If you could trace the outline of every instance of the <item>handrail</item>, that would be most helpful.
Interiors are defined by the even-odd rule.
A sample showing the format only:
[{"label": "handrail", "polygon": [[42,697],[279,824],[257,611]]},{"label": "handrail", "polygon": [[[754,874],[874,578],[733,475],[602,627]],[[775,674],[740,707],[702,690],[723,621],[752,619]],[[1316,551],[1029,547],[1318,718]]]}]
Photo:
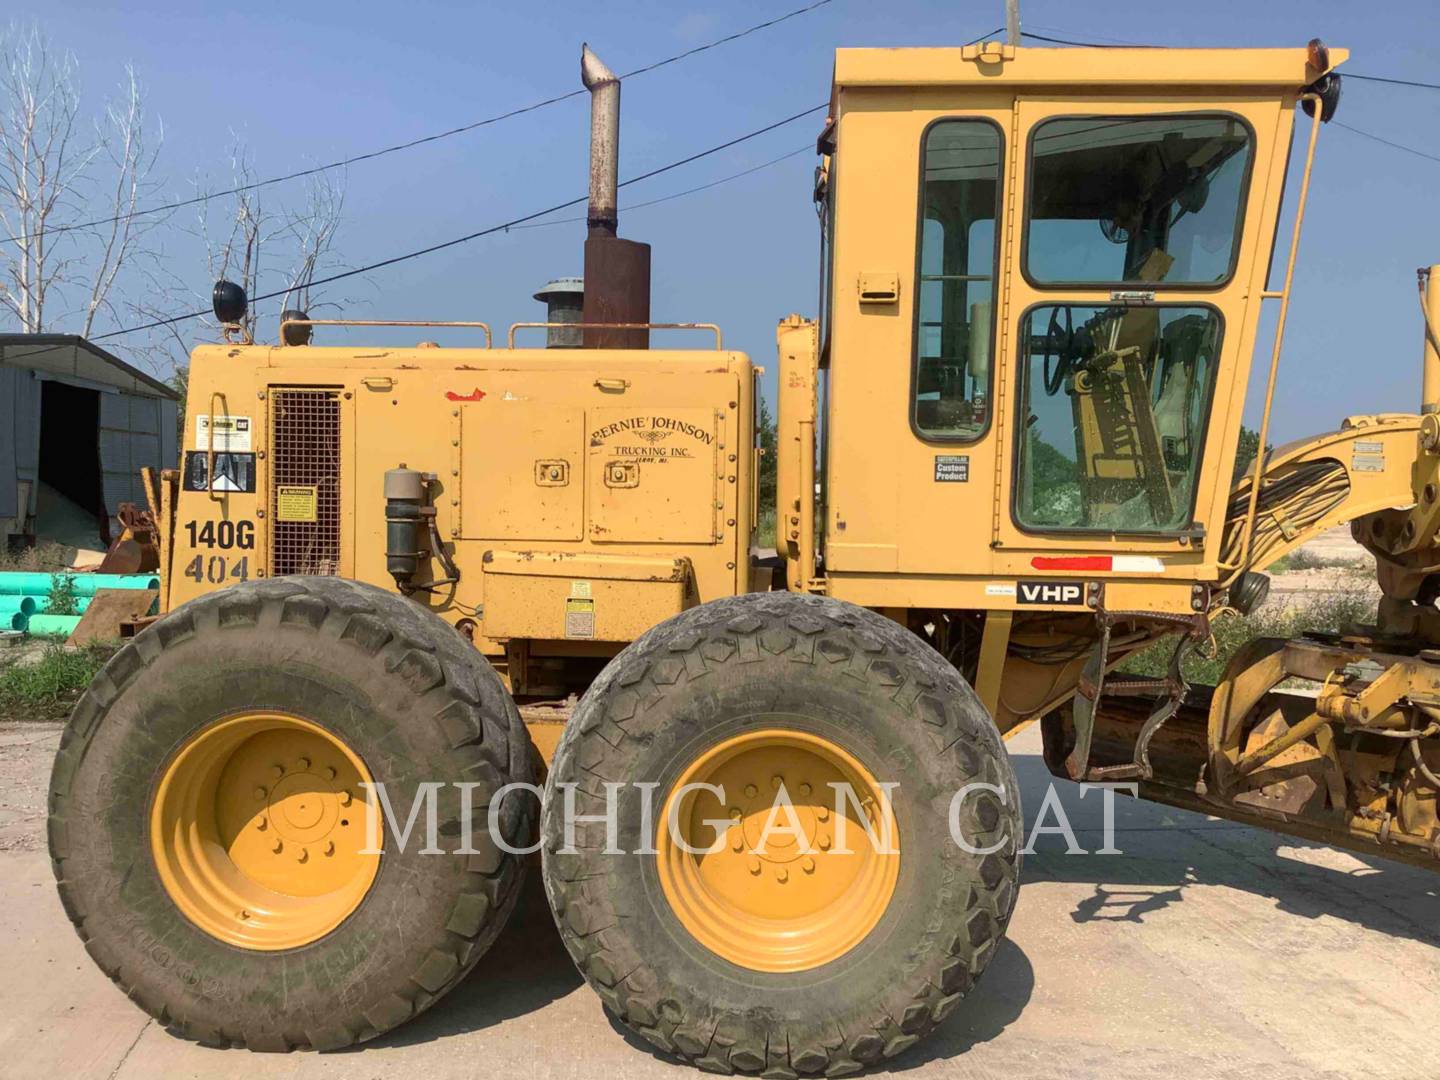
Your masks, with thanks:
[{"label": "handrail", "polygon": [[723,349],[722,331],[716,324],[704,323],[609,323],[575,322],[560,323],[556,322],[517,322],[510,326],[507,338],[507,347],[514,350],[516,331],[520,329],[540,328],[549,329],[653,329],[676,330],[700,330],[713,332],[716,339],[715,347],[717,351]]},{"label": "handrail", "polygon": [[285,328],[291,326],[417,327],[458,328],[477,328],[483,330],[485,337],[485,348],[490,349],[493,343],[491,329],[487,323],[475,321],[394,320],[360,320],[338,319],[330,320],[288,319],[282,321],[280,329],[280,345],[285,345]]},{"label": "handrail", "polygon": [[1279,299],[1279,305],[1263,409],[1252,475],[1249,502],[1243,526],[1241,556],[1238,566],[1221,584],[1225,586],[1232,584],[1249,565],[1253,550],[1254,532],[1261,484],[1266,468],[1266,449],[1273,401],[1301,232],[1309,191],[1312,169],[1323,113],[1322,99],[1316,94],[1301,94],[1298,101],[1310,100],[1313,104],[1312,123],[1298,198],[1283,286],[1280,290],[1262,290],[1261,299]]}]

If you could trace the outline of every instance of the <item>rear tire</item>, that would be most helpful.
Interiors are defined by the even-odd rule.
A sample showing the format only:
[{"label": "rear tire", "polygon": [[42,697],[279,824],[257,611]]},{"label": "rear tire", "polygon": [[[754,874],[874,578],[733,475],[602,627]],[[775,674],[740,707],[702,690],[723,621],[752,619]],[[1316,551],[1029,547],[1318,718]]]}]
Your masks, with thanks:
[{"label": "rear tire", "polygon": [[[209,1044],[273,1051],[341,1048],[391,1029],[433,1004],[469,971],[503,927],[519,895],[524,859],[498,849],[485,829],[491,796],[505,783],[534,778],[529,743],[515,706],[491,666],[445,622],[404,599],[367,585],[335,578],[297,577],[234,586],[188,603],[147,629],[116,653],[78,703],[64,733],[51,778],[49,848],[62,902],[92,958],[131,998],[174,1033]],[[424,855],[424,813],[403,851],[388,832],[364,896],[321,937],[296,946],[239,947],[204,930],[182,910],[186,897],[160,876],[150,823],[162,777],[183,766],[185,752],[245,714],[295,716],[351,754],[386,791],[402,826],[422,782],[438,781],[439,854]],[[500,830],[513,848],[530,842],[534,800],[517,791],[500,806]],[[474,854],[460,855],[460,782],[474,782]],[[330,855],[321,844],[310,848],[312,867]]]},{"label": "rear tire", "polygon": [[[566,947],[582,973],[612,1013],[652,1044],[709,1071],[842,1075],[902,1052],[934,1029],[976,983],[1002,937],[1017,894],[1021,822],[1015,778],[998,732],[974,693],[941,656],[896,623],[867,610],[824,598],[770,592],[725,599],[691,610],[653,629],[615,658],[581,701],[559,744],[548,781],[542,828],[545,885]],[[767,959],[764,902],[728,924],[719,915],[705,923],[671,902],[673,875],[664,869],[667,792],[696,777],[695,763],[722,759],[728,748],[785,739],[775,731],[794,733],[791,742],[817,741],[834,761],[847,760],[893,790],[899,869],[883,911],[858,941],[840,932],[841,955],[792,964],[781,946]],[[768,855],[745,855],[750,817],[734,805],[717,860],[739,852],[730,911],[747,905],[745,867],[757,883],[821,881],[825,869],[791,862],[788,878]],[[603,780],[627,782],[618,797],[619,855],[605,855],[606,824],[575,823],[573,851],[566,852],[563,785],[575,784],[577,814],[603,814]],[[996,848],[991,854],[971,854],[950,840],[948,815],[953,794],[975,781],[996,785],[1005,795],[978,792],[960,802],[961,831],[973,848]],[[750,956],[724,943],[728,928],[753,925]],[[643,834],[640,783],[653,783],[651,835]],[[843,928],[858,912],[835,899],[827,926]],[[789,787],[819,767],[792,763],[781,779]],[[771,767],[762,757],[754,765],[758,788]],[[773,940],[784,941],[786,924],[777,920]],[[636,854],[654,841],[661,854]]]}]

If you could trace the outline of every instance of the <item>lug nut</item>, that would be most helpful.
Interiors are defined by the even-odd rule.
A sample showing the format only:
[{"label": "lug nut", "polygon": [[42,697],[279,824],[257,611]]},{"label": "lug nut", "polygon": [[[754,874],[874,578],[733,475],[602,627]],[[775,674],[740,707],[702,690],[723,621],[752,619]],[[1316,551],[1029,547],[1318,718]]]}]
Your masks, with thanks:
[{"label": "lug nut", "polygon": [[809,796],[813,790],[810,784],[802,782],[799,787],[799,791],[802,796]]},{"label": "lug nut", "polygon": [[731,819],[738,821],[742,816],[741,810],[737,807],[730,807],[728,810],[728,814]]},{"label": "lug nut", "polygon": [[777,870],[776,876],[779,883],[783,884],[787,882],[789,877],[787,868],[782,867]]},{"label": "lug nut", "polygon": [[333,856],[335,852],[335,845],[333,841],[331,841],[326,844],[324,851],[325,856]]},{"label": "lug nut", "polygon": [[296,768],[300,771],[306,771],[310,768],[311,762],[309,758],[305,756],[301,756],[296,759]]},{"label": "lug nut", "polygon": [[271,774],[277,778],[283,777],[285,771],[284,765],[276,764],[271,767]]},{"label": "lug nut", "polygon": [[807,857],[802,861],[802,867],[806,873],[813,873],[815,869],[815,862],[813,858]]},{"label": "lug nut", "polygon": [[759,875],[761,868],[760,860],[756,856],[751,856],[748,861],[748,866],[749,872],[753,875]]},{"label": "lug nut", "polygon": [[747,784],[744,790],[746,796],[752,798],[758,794],[758,789],[756,785],[752,784]]},{"label": "lug nut", "polygon": [[333,780],[337,777],[337,772],[335,768],[327,766],[323,771],[324,778],[328,780]]},{"label": "lug nut", "polygon": [[817,818],[822,821],[828,820],[830,813],[830,809],[822,805],[815,809],[815,813]]},{"label": "lug nut", "polygon": [[308,850],[302,847],[297,857],[297,862],[304,863],[308,861]]},{"label": "lug nut", "polygon": [[263,815],[257,819],[257,830],[262,831],[266,830],[268,827],[268,819]]},{"label": "lug nut", "polygon": [[351,805],[353,797],[350,791],[346,790],[340,793],[340,802],[342,806],[347,806]]},{"label": "lug nut", "polygon": [[771,782],[773,787],[778,788],[784,785],[783,777],[777,774],[777,775],[772,776]]},{"label": "lug nut", "polygon": [[267,797],[268,791],[264,786],[255,787],[254,796],[257,800],[263,800]]},{"label": "lug nut", "polygon": [[277,839],[273,846],[272,851],[277,854],[281,853],[283,850],[283,840]]},{"label": "lug nut", "polygon": [[827,836],[821,836],[818,842],[818,845],[822,851],[828,851],[831,846],[831,839]]},{"label": "lug nut", "polygon": [[734,835],[731,842],[732,850],[738,852],[743,850],[744,844],[743,833],[739,828],[733,830]]}]

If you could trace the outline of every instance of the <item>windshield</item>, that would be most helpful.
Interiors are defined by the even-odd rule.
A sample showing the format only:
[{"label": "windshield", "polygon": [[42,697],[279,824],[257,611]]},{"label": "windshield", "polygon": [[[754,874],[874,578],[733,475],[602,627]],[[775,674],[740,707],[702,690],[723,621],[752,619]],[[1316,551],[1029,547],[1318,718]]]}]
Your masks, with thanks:
[{"label": "windshield", "polygon": [[1232,273],[1252,149],[1248,129],[1235,117],[1192,115],[1120,118],[1088,117],[1055,119],[1038,125],[1033,137],[1025,264],[1028,277],[1037,284],[1096,283],[1138,283],[1193,286],[1222,284]]}]

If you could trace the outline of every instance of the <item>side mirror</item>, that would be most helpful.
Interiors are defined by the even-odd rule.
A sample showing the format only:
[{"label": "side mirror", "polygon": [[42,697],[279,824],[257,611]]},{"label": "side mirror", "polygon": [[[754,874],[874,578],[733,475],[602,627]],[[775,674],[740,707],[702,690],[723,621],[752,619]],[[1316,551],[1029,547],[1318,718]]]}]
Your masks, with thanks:
[{"label": "side mirror", "polygon": [[217,320],[223,324],[239,324],[244,318],[248,309],[248,301],[244,288],[223,278],[214,285],[212,296],[212,307]]}]

